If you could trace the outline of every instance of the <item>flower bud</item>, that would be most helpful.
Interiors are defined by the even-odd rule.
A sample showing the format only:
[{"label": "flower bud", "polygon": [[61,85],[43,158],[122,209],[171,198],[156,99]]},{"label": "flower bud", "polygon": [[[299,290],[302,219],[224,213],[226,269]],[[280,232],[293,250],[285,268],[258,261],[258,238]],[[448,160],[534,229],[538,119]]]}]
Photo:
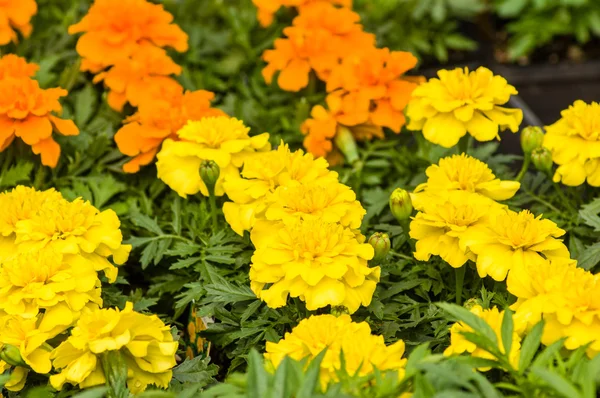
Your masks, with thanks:
[{"label": "flower bud", "polygon": [[388,235],[384,233],[376,232],[369,238],[368,242],[374,249],[375,254],[372,261],[377,264],[381,263],[387,255],[391,247],[391,243],[390,239]]},{"label": "flower bud", "polygon": [[389,202],[390,209],[392,213],[398,221],[402,221],[407,220],[411,216],[413,209],[412,201],[410,195],[406,190],[400,188],[396,188],[392,193],[390,197]]},{"label": "flower bud", "polygon": [[218,165],[214,161],[210,160],[203,160],[200,166],[200,175],[202,180],[206,185],[208,190],[211,195],[214,191],[214,188],[220,174],[220,169]]},{"label": "flower bud", "polygon": [[475,306],[478,305],[482,305],[482,303],[480,299],[476,298],[469,298],[463,305],[463,307],[469,310]]},{"label": "flower bud", "polygon": [[0,351],[0,359],[12,366],[27,366],[21,356],[20,351],[18,348],[12,345],[3,345]]},{"label": "flower bud", "polygon": [[543,130],[539,127],[535,126],[530,126],[523,129],[521,133],[521,145],[522,149],[525,154],[530,154],[534,150],[541,147],[543,143],[544,136]]},{"label": "flower bud", "polygon": [[531,158],[532,162],[536,169],[540,171],[547,172],[551,171],[553,164],[552,155],[550,151],[545,147],[541,147],[534,150],[531,154]]},{"label": "flower bud", "polygon": [[338,317],[341,315],[345,314],[349,314],[347,307],[343,306],[334,306],[333,308],[332,306],[330,313],[335,316]]},{"label": "flower bud", "polygon": [[339,150],[343,153],[347,161],[352,164],[359,159],[358,150],[355,139],[351,132],[348,128],[343,126],[339,126],[335,135],[334,140],[335,144]]}]

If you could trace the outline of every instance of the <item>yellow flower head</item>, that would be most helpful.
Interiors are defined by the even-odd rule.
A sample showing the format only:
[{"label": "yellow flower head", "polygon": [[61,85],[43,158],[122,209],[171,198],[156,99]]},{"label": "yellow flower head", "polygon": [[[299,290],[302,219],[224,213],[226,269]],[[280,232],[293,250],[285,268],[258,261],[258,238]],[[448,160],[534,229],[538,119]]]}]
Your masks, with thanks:
[{"label": "yellow flower head", "polygon": [[471,229],[461,237],[461,243],[477,255],[477,269],[480,277],[490,276],[497,281],[501,281],[505,279],[509,270],[521,263],[535,262],[541,258],[563,258],[568,259],[570,255],[568,249],[558,237],[564,235],[565,231],[557,227],[555,223],[550,220],[535,216],[527,210],[517,213],[507,209],[499,209],[491,214],[488,223]]},{"label": "yellow flower head", "polygon": [[427,168],[426,173],[428,177],[427,182],[419,185],[411,197],[415,208],[420,209],[431,195],[438,195],[457,190],[480,194],[495,201],[507,200],[514,196],[520,187],[520,183],[516,181],[503,181],[497,178],[487,164],[464,153],[460,155],[455,155],[441,159],[438,165],[433,165]]},{"label": "yellow flower head", "polygon": [[319,184],[314,183],[305,185],[299,184],[287,186],[282,186],[278,188],[272,198],[273,202],[267,209],[265,215],[267,220],[288,222],[297,218],[312,219],[318,218],[331,223],[339,223],[343,226],[355,229],[359,228],[366,211],[356,199],[356,195],[350,187],[339,183],[329,184]]},{"label": "yellow flower head", "polygon": [[320,219],[298,219],[288,224],[264,221],[257,222],[251,233],[251,238],[256,248],[252,261],[250,272],[251,287],[255,294],[270,307],[277,308],[285,306],[288,296],[297,297],[306,302],[307,309],[314,310],[328,306],[346,306],[351,313],[356,311],[360,305],[369,306],[380,275],[380,267],[368,268],[368,261],[374,257],[373,247],[364,241],[364,237],[356,232],[337,223],[328,223]]},{"label": "yellow flower head", "polygon": [[72,254],[60,254],[50,247],[36,252],[20,253],[4,261],[0,261],[0,310],[4,310],[7,314],[16,315],[26,318],[32,318],[36,316],[41,308],[50,308],[63,301],[73,312],[79,312],[89,303],[103,304],[100,295],[100,282],[92,263],[80,256]]},{"label": "yellow flower head", "polygon": [[6,315],[0,318],[0,348],[4,345],[10,345],[17,348],[23,361],[35,372],[41,374],[46,374],[51,371],[50,350],[46,342],[66,330],[74,321],[71,311],[63,304],[59,304],[48,310],[43,314],[27,319],[17,315]]},{"label": "yellow flower head", "polygon": [[547,345],[551,344],[562,338],[566,338],[565,348],[573,350],[589,343],[588,355],[593,356],[600,354],[600,277],[576,266],[575,262],[562,259],[548,260],[539,259],[538,261],[520,264],[512,269],[507,280],[508,290],[518,298],[512,309],[516,310],[515,318],[525,323],[530,327],[544,318],[545,324],[542,342]]},{"label": "yellow flower head", "polygon": [[431,142],[449,148],[457,144],[460,138],[464,136],[467,132],[478,141],[489,141],[499,137],[499,131],[509,129],[513,132],[517,132],[523,117],[522,111],[518,109],[512,109],[499,106],[507,103],[511,95],[516,95],[518,91],[501,76],[496,76],[487,68],[481,67],[470,73],[468,69],[440,70],[437,78],[433,78],[416,88],[412,93],[413,98],[410,102],[407,109],[407,115],[410,121],[407,127],[411,130],[422,130],[425,138]]},{"label": "yellow flower head", "polygon": [[272,196],[279,187],[283,186],[314,183],[324,185],[337,183],[337,173],[329,170],[327,161],[322,158],[315,159],[312,154],[306,154],[301,150],[291,152],[286,144],[281,143],[278,149],[262,153],[257,153],[245,161],[241,176],[231,178],[225,181],[224,188],[231,201],[224,204],[223,209],[226,220],[236,233],[243,235],[244,230],[250,230],[256,221],[265,218],[264,213],[268,204],[273,202]]},{"label": "yellow flower head", "polygon": [[9,192],[0,193],[0,206],[3,210],[0,214],[0,235],[7,237],[11,235],[15,232],[17,222],[23,220],[30,219],[39,209],[43,207],[46,202],[53,202],[62,200],[62,195],[53,189],[42,191],[37,191],[33,188],[22,186],[18,186]]},{"label": "yellow flower head", "polygon": [[[489,359],[495,358],[492,354],[478,347],[473,343],[467,340],[463,334],[466,332],[473,332],[472,328],[461,322],[455,322],[450,329],[451,335],[451,341],[450,345],[444,352],[445,356],[458,355],[466,352],[475,357]],[[499,347],[502,353],[506,353],[501,335],[501,326],[504,315],[504,311],[499,311],[497,307],[485,310],[479,305],[474,305],[470,311],[486,322],[494,331],[497,337]],[[521,325],[515,324],[513,332],[511,350],[509,354],[509,359],[512,366],[517,370],[520,357],[521,339],[519,335]],[[484,371],[490,369],[480,369]]]},{"label": "yellow flower head", "polygon": [[61,372],[50,377],[50,384],[60,391],[66,382],[84,388],[102,384],[106,382],[98,356],[105,352],[119,350],[128,367],[128,386],[131,392],[135,394],[145,390],[148,384],[166,388],[172,377],[172,367],[176,365],[175,355],[178,345],[173,339],[170,330],[156,315],[148,316],[133,311],[133,303],[127,303],[123,312],[116,309],[100,309],[85,312],[72,330],[69,338],[52,352],[53,367]]},{"label": "yellow flower head", "polygon": [[432,255],[438,255],[453,267],[458,268],[464,265],[469,259],[474,260],[475,256],[466,248],[460,244],[460,238],[471,229],[477,226],[485,224],[487,215],[490,209],[490,202],[481,196],[461,191],[454,191],[449,194],[447,198],[424,202],[421,210],[413,219],[410,225],[410,237],[417,240],[416,244],[415,259],[422,261],[428,261]]},{"label": "yellow flower head", "polygon": [[157,156],[158,160],[157,165],[158,177],[184,198],[199,192],[204,196],[208,196],[208,190],[199,173],[200,166],[203,160],[212,160],[220,167],[220,175],[215,187],[215,195],[220,196],[224,195],[223,183],[225,179],[237,176],[244,161],[250,154],[256,151],[265,151],[270,149],[269,137],[267,133],[252,137],[248,135],[249,129],[239,120],[225,116],[207,117],[197,121],[190,121],[177,133],[179,140],[168,139],[164,142],[161,150]]},{"label": "yellow flower head", "polygon": [[596,102],[589,104],[579,100],[566,110],[561,112],[561,118],[555,123],[546,127],[546,134],[544,138],[544,146],[552,152],[553,160],[559,166],[554,176],[554,182],[561,182],[566,185],[573,186],[581,185],[586,181],[593,186],[600,186],[600,104]]},{"label": "yellow flower head", "polygon": [[332,381],[339,380],[336,371],[342,368],[341,359],[342,351],[345,362],[345,368],[349,375],[357,374],[363,376],[373,373],[375,369],[382,371],[397,371],[400,378],[404,377],[404,368],[407,360],[402,358],[405,348],[405,343],[401,340],[387,347],[382,336],[372,335],[369,325],[365,322],[354,323],[349,315],[342,315],[338,317],[331,315],[315,315],[303,320],[277,343],[267,342],[265,359],[277,367],[286,356],[296,360],[307,358],[312,359],[325,349],[327,350],[321,364],[320,377],[323,389]]}]

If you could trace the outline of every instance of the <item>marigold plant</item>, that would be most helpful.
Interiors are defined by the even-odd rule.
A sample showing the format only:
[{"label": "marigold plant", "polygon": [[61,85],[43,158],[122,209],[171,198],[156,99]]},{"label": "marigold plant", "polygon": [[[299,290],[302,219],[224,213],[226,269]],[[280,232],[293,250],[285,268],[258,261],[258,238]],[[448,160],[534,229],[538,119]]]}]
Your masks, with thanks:
[{"label": "marigold plant", "polygon": [[269,85],[278,71],[277,83],[280,88],[287,91],[298,91],[308,85],[311,70],[322,80],[326,80],[334,67],[345,57],[355,54],[359,54],[375,45],[375,35],[365,33],[359,23],[361,17],[356,13],[346,8],[337,8],[327,2],[316,2],[310,6],[304,8],[299,16],[294,19],[292,26],[284,29],[285,38],[276,39],[274,44],[275,48],[264,52],[263,57],[267,64],[262,73],[266,81]]},{"label": "marigold plant", "polygon": [[404,377],[404,369],[407,360],[403,358],[405,347],[404,341],[400,340],[386,347],[383,337],[371,334],[371,330],[367,322],[353,322],[350,316],[344,315],[337,317],[333,315],[315,315],[303,320],[289,332],[277,343],[267,342],[265,357],[274,367],[278,366],[286,356],[296,360],[300,360],[306,358],[313,359],[325,349],[327,350],[321,363],[320,378],[323,389],[331,382],[338,380],[337,371],[341,370],[343,361],[345,371],[351,375],[357,374],[361,376],[367,375],[376,371],[397,371],[399,379]]},{"label": "marigold plant", "polygon": [[586,182],[593,186],[600,186],[600,104],[596,102],[588,103],[578,100],[566,110],[561,112],[561,118],[555,123],[546,127],[546,133],[544,139],[544,146],[552,152],[553,161],[559,166],[554,175],[554,181],[571,186],[577,186]]},{"label": "marigold plant", "polygon": [[295,7],[300,11],[305,7],[314,3],[327,2],[332,4],[350,8],[352,7],[352,0],[252,0],[253,4],[257,7],[257,17],[260,23],[264,27],[269,26],[273,21],[275,13],[282,7]]},{"label": "marigold plant", "polygon": [[509,129],[513,132],[517,132],[524,116],[521,110],[503,107],[509,100],[511,95],[517,95],[517,90],[502,77],[495,75],[488,69],[480,66],[477,70],[469,72],[468,68],[438,71],[438,78],[433,78],[413,91],[411,100],[407,108],[409,123],[407,127],[411,130],[422,130],[424,137],[430,142],[449,148],[457,144],[460,139],[468,133],[478,141],[488,141],[499,138],[499,132]]},{"label": "marigold plant", "polygon": [[200,166],[203,160],[211,160],[216,162],[220,169],[220,174],[215,186],[215,195],[222,196],[225,192],[223,188],[223,181],[238,175],[245,159],[254,152],[270,150],[269,137],[268,133],[250,137],[248,128],[240,120],[224,116],[204,118],[198,121],[191,121],[177,132],[178,140],[166,139],[158,156],[157,167],[158,177],[182,197],[200,192],[204,197],[209,195],[206,185],[200,175]]},{"label": "marigold plant", "polygon": [[428,261],[432,255],[437,255],[453,267],[458,268],[462,266],[469,260],[475,260],[475,255],[461,243],[461,238],[471,229],[486,224],[491,205],[489,201],[477,195],[461,191],[456,191],[449,194],[447,198],[427,201],[422,205],[421,209],[410,223],[410,237],[416,240],[416,250],[413,254],[417,260]]},{"label": "marigold plant", "polygon": [[0,45],[5,45],[11,42],[18,42],[18,36],[16,31],[20,32],[25,38],[29,37],[33,29],[30,20],[37,12],[37,4],[35,0],[5,0],[0,3]]},{"label": "marigold plant", "polygon": [[50,384],[60,391],[66,382],[83,388],[105,384],[107,379],[99,362],[99,356],[110,351],[119,351],[127,365],[128,386],[133,395],[142,392],[150,385],[167,388],[172,377],[172,368],[176,365],[175,354],[179,344],[173,340],[170,329],[155,315],[146,315],[133,311],[133,304],[128,302],[122,312],[117,309],[100,309],[85,312],[71,331],[70,336],[51,353],[52,364],[60,373],[50,376]]},{"label": "marigold plant", "polygon": [[362,305],[369,306],[380,275],[380,267],[368,268],[368,261],[374,257],[373,247],[367,243],[361,234],[337,223],[329,223],[319,219],[299,219],[287,224],[267,221],[257,222],[251,233],[251,239],[256,248],[252,260],[250,271],[251,288],[260,299],[266,302],[269,307],[278,308],[286,305],[288,296],[298,297],[305,302],[307,310],[315,310],[328,306],[344,306],[352,314]]},{"label": "marigold plant", "polygon": [[464,153],[463,154],[442,158],[437,165],[431,165],[426,169],[427,182],[418,185],[411,196],[412,202],[415,208],[419,209],[432,197],[443,195],[453,191],[464,191],[478,194],[495,201],[503,201],[513,197],[520,187],[520,183],[516,181],[504,181],[497,178],[487,164]]},{"label": "marigold plant", "polygon": [[[458,355],[466,352],[472,356],[487,359],[495,359],[495,356],[486,351],[467,339],[463,333],[468,332],[473,332],[472,328],[461,322],[455,322],[450,329],[450,345],[444,352],[445,356]],[[470,311],[486,322],[496,334],[498,342],[498,346],[503,354],[507,354],[503,344],[502,331],[502,322],[505,315],[505,311],[499,311],[497,307],[485,310],[479,305],[474,305]],[[510,362],[514,369],[518,369],[520,357],[521,343],[521,338],[518,332],[522,331],[521,325],[515,325],[512,336],[512,343],[508,357]]]},{"label": "marigold plant", "polygon": [[141,101],[137,112],[123,121],[125,125],[117,131],[114,138],[119,150],[124,154],[133,158],[122,167],[125,172],[132,173],[139,171],[140,167],[151,163],[160,148],[163,141],[168,138],[178,139],[177,132],[190,121],[197,121],[207,117],[226,116],[223,111],[210,107],[215,94],[206,90],[186,91],[180,86],[172,87],[167,84],[153,87],[149,89],[161,91]]},{"label": "marigold plant", "polygon": [[316,159],[310,154],[305,154],[301,149],[293,152],[283,143],[275,150],[259,153],[249,158],[245,162],[240,176],[226,180],[223,185],[225,191],[232,202],[226,202],[223,207],[225,218],[229,225],[236,233],[243,235],[244,230],[250,230],[256,221],[265,218],[265,212],[272,199],[274,193],[278,187],[290,184],[308,184],[312,183],[325,184],[337,183],[338,173],[329,170],[327,161],[321,158]]},{"label": "marigold plant", "polygon": [[[62,107],[58,99],[67,95],[67,91],[61,88],[41,89],[37,81],[24,76],[18,77],[11,77],[9,71],[9,75],[0,80],[0,152],[7,148],[12,142],[17,137],[31,147],[33,152],[41,155],[42,164],[55,168],[60,155],[60,147],[52,136],[53,130],[65,136],[79,135],[79,131],[73,121],[59,118],[54,114],[60,114]],[[29,66],[20,71],[24,74],[31,74],[33,68]]]},{"label": "marigold plant", "polygon": [[461,238],[461,244],[468,248],[477,255],[477,269],[480,277],[490,276],[497,281],[503,281],[514,266],[523,263],[535,262],[541,258],[559,258],[568,259],[570,255],[569,250],[559,238],[566,233],[550,220],[542,219],[541,215],[537,217],[527,210],[517,213],[508,209],[496,209],[489,217],[488,222],[470,229]]}]

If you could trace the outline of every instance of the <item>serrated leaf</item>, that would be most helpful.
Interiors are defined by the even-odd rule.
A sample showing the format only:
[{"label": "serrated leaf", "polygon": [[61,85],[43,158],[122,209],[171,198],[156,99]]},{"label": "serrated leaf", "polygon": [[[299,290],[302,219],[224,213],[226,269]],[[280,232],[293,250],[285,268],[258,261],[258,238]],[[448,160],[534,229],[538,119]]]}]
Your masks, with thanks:
[{"label": "serrated leaf", "polygon": [[248,392],[250,397],[265,397],[268,391],[269,375],[266,371],[264,366],[262,357],[256,350],[252,350],[249,355],[248,380]]},{"label": "serrated leaf", "polygon": [[93,114],[94,113],[97,101],[97,94],[95,89],[92,84],[87,84],[83,90],[76,94],[75,109],[75,123],[81,128],[85,126],[90,119]]},{"label": "serrated leaf", "polygon": [[437,305],[457,320],[461,321],[471,327],[475,332],[479,333],[491,342],[496,348],[498,345],[497,336],[493,330],[485,321],[466,309],[457,305],[448,303],[437,303]]},{"label": "serrated leaf", "polygon": [[600,261],[600,242],[591,245],[586,247],[582,251],[577,259],[577,266],[586,270],[589,270],[596,266]]},{"label": "serrated leaf", "polygon": [[21,160],[16,164],[0,174],[0,187],[11,187],[15,186],[19,183],[31,180],[30,179],[30,175],[33,168],[33,163]]},{"label": "serrated leaf", "polygon": [[152,232],[157,235],[164,235],[164,233],[158,224],[156,219],[153,219],[139,212],[136,211],[131,214],[130,218],[133,224],[146,230]]},{"label": "serrated leaf", "polygon": [[559,374],[550,370],[544,368],[534,367],[531,370],[533,374],[540,378],[547,384],[557,393],[561,396],[565,398],[578,398],[582,396],[577,389],[567,380]]},{"label": "serrated leaf", "polygon": [[182,363],[173,369],[173,378],[182,383],[187,383],[202,384],[204,387],[214,381],[214,376],[216,376],[218,372],[218,368],[215,364],[210,364],[210,357],[203,358],[201,357],[197,357],[193,359],[187,359]]}]

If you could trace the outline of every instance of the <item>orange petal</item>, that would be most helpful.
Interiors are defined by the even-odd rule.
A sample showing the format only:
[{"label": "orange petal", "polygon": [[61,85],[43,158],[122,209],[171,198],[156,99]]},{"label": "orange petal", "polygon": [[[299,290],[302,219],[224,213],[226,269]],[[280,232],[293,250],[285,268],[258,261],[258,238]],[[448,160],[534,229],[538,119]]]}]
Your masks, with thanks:
[{"label": "orange petal", "polygon": [[396,133],[400,132],[401,128],[405,123],[405,118],[403,113],[395,110],[392,106],[389,100],[381,100],[377,102],[377,106],[375,110],[371,113],[370,117],[373,124],[390,128]]},{"label": "orange petal", "polygon": [[0,116],[0,151],[3,151],[11,143],[14,138],[14,132],[15,128],[14,125],[14,121],[10,118],[4,116]]},{"label": "orange petal", "polygon": [[118,112],[122,112],[124,106],[127,102],[126,94],[114,91],[110,91],[108,94],[107,98],[107,102],[109,106],[113,109]]},{"label": "orange petal", "polygon": [[60,146],[54,141],[52,137],[48,138],[40,141],[34,145],[32,145],[32,149],[35,154],[41,154],[41,158],[42,164],[50,167],[55,168],[57,164],[58,160],[60,156]]},{"label": "orange petal", "polygon": [[280,88],[284,90],[296,92],[308,85],[309,79],[309,74],[311,69],[309,64],[307,61],[300,59],[293,59],[280,73],[277,81]]},{"label": "orange petal", "polygon": [[50,137],[52,133],[52,125],[48,117],[42,117],[30,115],[27,118],[15,123],[15,135],[20,138],[29,145],[34,145],[41,141]]},{"label": "orange petal", "polygon": [[157,148],[141,154],[135,157],[131,160],[123,165],[123,170],[127,173],[135,173],[140,170],[140,166],[149,164],[154,158],[159,148]]},{"label": "orange petal", "polygon": [[63,135],[68,136],[75,136],[79,134],[79,129],[72,120],[68,119],[61,119],[53,115],[49,115],[50,120],[58,132]]}]

